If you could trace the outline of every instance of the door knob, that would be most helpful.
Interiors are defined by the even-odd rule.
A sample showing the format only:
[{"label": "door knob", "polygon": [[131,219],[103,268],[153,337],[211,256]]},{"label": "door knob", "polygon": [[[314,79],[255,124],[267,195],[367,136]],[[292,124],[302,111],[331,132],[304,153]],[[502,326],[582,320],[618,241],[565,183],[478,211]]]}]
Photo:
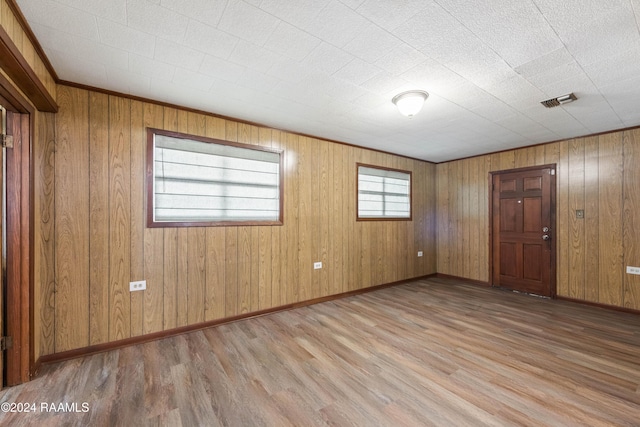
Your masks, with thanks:
[{"label": "door knob", "polygon": [[542,239],[546,241],[549,240],[550,240],[550,236],[548,234],[544,234],[542,237]]},{"label": "door knob", "polygon": [[546,233],[549,231],[549,228],[545,226],[545,227],[542,228],[542,230],[545,234]]}]

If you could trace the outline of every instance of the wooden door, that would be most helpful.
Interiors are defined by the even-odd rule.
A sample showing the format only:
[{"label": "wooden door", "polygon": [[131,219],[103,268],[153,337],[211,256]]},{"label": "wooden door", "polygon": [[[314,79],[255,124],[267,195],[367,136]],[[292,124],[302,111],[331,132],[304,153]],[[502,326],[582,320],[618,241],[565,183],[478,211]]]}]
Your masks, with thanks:
[{"label": "wooden door", "polygon": [[498,172],[492,175],[492,285],[522,292],[551,297],[555,295],[555,165]]}]

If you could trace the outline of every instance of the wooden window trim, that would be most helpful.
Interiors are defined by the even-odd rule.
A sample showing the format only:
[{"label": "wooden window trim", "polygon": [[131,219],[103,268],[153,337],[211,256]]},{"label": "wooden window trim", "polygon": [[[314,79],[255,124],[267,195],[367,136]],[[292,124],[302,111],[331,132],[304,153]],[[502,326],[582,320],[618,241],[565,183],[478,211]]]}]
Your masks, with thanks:
[{"label": "wooden window trim", "polygon": [[[412,171],[404,170],[357,162],[356,165],[356,189],[355,193],[356,201],[356,221],[412,221],[413,207],[413,178]],[[361,166],[376,169],[397,172],[409,174],[409,217],[404,218],[390,217],[367,217],[363,218],[359,216],[359,167]]]},{"label": "wooden window trim", "polygon": [[[278,226],[283,225],[284,217],[284,151],[258,145],[253,145],[218,139],[187,134],[184,133],[153,128],[147,128],[146,176],[146,186],[147,198],[146,207],[147,227],[152,228],[183,227],[214,227],[237,226]],[[158,222],[154,221],[153,209],[153,192],[154,178],[153,174],[154,160],[154,135],[160,135],[182,139],[187,139],[201,142],[218,144],[279,154],[279,218],[275,221],[237,221],[167,222]]]}]

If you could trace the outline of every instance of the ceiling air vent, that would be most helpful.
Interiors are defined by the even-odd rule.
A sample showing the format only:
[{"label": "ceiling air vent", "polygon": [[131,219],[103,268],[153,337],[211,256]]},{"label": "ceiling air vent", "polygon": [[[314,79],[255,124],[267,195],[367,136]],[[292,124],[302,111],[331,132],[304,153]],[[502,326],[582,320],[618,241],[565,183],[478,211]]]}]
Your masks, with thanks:
[{"label": "ceiling air vent", "polygon": [[575,101],[577,98],[574,93],[570,93],[570,94],[563,95],[558,97],[546,100],[541,102],[541,104],[548,108],[556,107],[557,106]]}]

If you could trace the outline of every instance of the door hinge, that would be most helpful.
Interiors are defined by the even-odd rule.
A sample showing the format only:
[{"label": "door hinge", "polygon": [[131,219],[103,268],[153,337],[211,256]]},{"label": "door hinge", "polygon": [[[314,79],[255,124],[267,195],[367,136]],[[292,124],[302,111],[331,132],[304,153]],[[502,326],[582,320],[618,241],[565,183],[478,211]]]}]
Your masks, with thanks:
[{"label": "door hinge", "polygon": [[12,337],[8,336],[6,337],[0,337],[0,351],[4,351],[13,347],[13,342]]},{"label": "door hinge", "polygon": [[1,146],[4,148],[13,148],[13,136],[11,135],[6,135],[2,134],[0,137]]}]

